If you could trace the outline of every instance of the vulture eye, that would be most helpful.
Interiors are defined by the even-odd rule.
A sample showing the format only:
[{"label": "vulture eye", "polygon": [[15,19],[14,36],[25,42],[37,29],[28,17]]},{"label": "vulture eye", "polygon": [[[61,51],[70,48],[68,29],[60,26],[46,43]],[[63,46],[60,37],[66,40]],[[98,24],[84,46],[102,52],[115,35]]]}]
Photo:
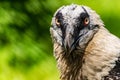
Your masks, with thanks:
[{"label": "vulture eye", "polygon": [[84,24],[85,26],[89,24],[89,18],[88,17],[84,19]]},{"label": "vulture eye", "polygon": [[60,21],[57,17],[55,20],[56,25],[59,26],[60,26]]}]

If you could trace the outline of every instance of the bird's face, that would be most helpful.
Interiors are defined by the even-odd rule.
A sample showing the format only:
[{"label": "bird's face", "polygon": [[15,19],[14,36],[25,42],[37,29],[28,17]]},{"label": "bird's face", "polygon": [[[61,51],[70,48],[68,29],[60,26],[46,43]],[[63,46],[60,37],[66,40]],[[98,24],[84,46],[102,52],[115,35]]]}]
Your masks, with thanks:
[{"label": "bird's face", "polygon": [[50,30],[53,40],[54,43],[58,43],[63,47],[65,51],[70,53],[71,52],[78,46],[81,44],[84,44],[84,40],[85,42],[89,37],[90,36],[95,32],[96,26],[97,28],[101,25],[104,25],[100,22],[102,22],[99,18],[99,16],[93,11],[89,8],[85,6],[71,5],[67,6],[64,6],[57,10],[52,20],[52,28],[51,26]]}]

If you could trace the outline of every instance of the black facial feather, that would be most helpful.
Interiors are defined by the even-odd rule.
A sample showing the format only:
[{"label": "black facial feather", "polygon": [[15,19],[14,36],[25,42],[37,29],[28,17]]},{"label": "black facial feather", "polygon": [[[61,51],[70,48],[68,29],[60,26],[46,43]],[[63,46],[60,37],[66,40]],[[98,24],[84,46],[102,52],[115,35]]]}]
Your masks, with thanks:
[{"label": "black facial feather", "polygon": [[55,17],[60,24],[61,25],[57,25],[59,28],[62,24],[63,18],[62,13],[58,12]]},{"label": "black facial feather", "polygon": [[89,15],[86,10],[83,6],[81,6],[87,15],[89,16]]},{"label": "black facial feather", "polygon": [[76,22],[77,24],[74,30],[74,32],[76,39],[77,39],[81,30],[87,27],[89,27],[89,23],[88,25],[84,25],[84,22],[85,18],[89,18],[89,15],[87,13],[83,12],[83,14],[82,12],[78,18],[77,18]]},{"label": "black facial feather", "polygon": [[59,20],[57,21],[61,24],[56,26],[58,26],[58,28],[60,28],[62,32],[62,37],[64,41],[65,36],[66,32],[65,34],[66,28],[66,23],[62,22],[64,21],[63,16],[61,12],[58,12],[55,17],[55,18]]},{"label": "black facial feather", "polygon": [[[85,18],[89,18],[89,15],[87,13],[81,13],[76,22],[77,22],[77,25],[78,25],[78,29],[82,29],[87,26],[87,25],[84,25],[84,20],[85,20]],[[89,24],[88,25],[89,25]]]}]

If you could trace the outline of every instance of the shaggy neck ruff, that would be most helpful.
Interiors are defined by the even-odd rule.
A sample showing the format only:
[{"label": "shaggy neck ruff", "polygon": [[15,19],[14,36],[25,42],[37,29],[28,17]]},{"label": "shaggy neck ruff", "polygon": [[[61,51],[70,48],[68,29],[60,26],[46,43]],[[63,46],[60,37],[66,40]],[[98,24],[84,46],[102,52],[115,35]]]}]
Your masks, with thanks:
[{"label": "shaggy neck ruff", "polygon": [[85,34],[87,35],[83,35],[81,39],[79,40],[78,45],[75,49],[75,50],[70,53],[65,52],[64,48],[59,44],[58,43],[54,43],[54,55],[56,58],[58,65],[59,71],[60,69],[61,77],[60,76],[61,80],[81,80],[82,76],[81,75],[81,71],[82,63],[84,63],[83,58],[86,47],[88,44],[92,39],[94,35],[98,30],[98,27],[94,28],[96,29],[90,31]]}]

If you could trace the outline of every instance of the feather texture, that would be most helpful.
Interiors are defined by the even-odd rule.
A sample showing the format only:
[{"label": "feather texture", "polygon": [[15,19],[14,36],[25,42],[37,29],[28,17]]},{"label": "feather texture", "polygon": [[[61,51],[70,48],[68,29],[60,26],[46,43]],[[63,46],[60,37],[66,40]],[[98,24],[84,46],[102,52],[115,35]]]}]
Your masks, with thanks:
[{"label": "feather texture", "polygon": [[[63,80],[120,80],[120,39],[115,36],[112,34],[105,28],[103,23],[98,14],[87,6],[81,6],[73,4],[72,5],[64,6],[57,10],[52,20],[52,26],[50,29],[51,36],[53,41],[54,55],[57,61],[58,65],[58,69],[59,69],[61,74],[60,79]],[[86,24],[88,25],[84,25],[84,21],[87,19],[90,22]]]}]

